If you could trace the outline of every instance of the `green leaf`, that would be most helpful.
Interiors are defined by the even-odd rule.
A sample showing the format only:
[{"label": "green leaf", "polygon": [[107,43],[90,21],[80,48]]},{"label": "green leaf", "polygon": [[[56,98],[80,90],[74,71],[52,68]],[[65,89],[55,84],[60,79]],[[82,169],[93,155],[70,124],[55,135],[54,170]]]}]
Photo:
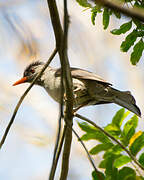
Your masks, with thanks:
[{"label": "green leaf", "polygon": [[144,146],[144,131],[139,137],[135,139],[135,140],[130,147],[130,149],[131,153],[135,156]]},{"label": "green leaf", "polygon": [[136,173],[132,168],[128,167],[124,167],[119,171],[118,178],[117,180],[136,180]]},{"label": "green leaf", "polygon": [[95,12],[92,12],[91,17],[92,24],[95,25],[95,19],[97,15],[97,14],[96,10]]},{"label": "green leaf", "polygon": [[109,25],[110,13],[108,9],[109,8],[104,8],[103,15],[103,28],[106,29],[107,29],[108,25]]},{"label": "green leaf", "polygon": [[112,158],[116,159],[121,156],[121,154],[115,153],[110,149],[111,150],[106,151],[103,156],[104,159],[107,159],[109,157],[114,157]]},{"label": "green leaf", "polygon": [[121,18],[121,16],[120,12],[116,11],[113,11],[114,15],[119,19]]},{"label": "green leaf", "polygon": [[120,129],[117,125],[113,124],[109,124],[103,129],[106,131],[110,133],[111,135],[116,136],[117,136],[121,134],[121,130]]},{"label": "green leaf", "polygon": [[115,29],[111,31],[112,34],[117,35],[124,34],[131,29],[132,25],[132,21],[129,21],[129,22],[122,24],[119,29]]},{"label": "green leaf", "polygon": [[103,179],[105,179],[105,177],[103,173],[99,171],[97,172],[93,171],[92,174],[92,180],[99,180],[100,178],[99,177],[100,175],[101,179],[105,180]]},{"label": "green leaf", "polygon": [[97,13],[101,13],[102,12],[101,7],[102,6],[97,5],[96,6],[92,8],[91,13],[92,11],[91,18],[92,24],[95,25],[95,19],[97,15]]},{"label": "green leaf", "polygon": [[130,60],[133,65],[136,65],[139,61],[142,55],[142,53],[144,49],[144,43],[142,39],[134,46],[133,51],[131,55],[131,56]]},{"label": "green leaf", "polygon": [[129,143],[129,141],[134,134],[135,132],[135,130],[138,124],[138,117],[135,115],[128,121],[127,122],[124,126],[122,134],[122,142],[127,146]]},{"label": "green leaf", "polygon": [[112,151],[110,151],[114,154],[119,155],[123,150],[118,144],[112,147]]},{"label": "green leaf", "polygon": [[106,143],[102,144],[99,144],[94,147],[90,150],[90,154],[94,155],[99,153],[99,152],[108,150],[109,149],[114,146],[112,143]]},{"label": "green leaf", "polygon": [[105,134],[100,131],[96,130],[98,131],[95,131],[95,133],[88,133],[84,134],[81,138],[81,140],[87,141],[88,140],[94,139],[99,141],[103,143],[108,143],[112,141],[105,135]]},{"label": "green leaf", "polygon": [[118,168],[132,161],[131,158],[125,155],[123,155],[121,156],[114,161],[114,167]]},{"label": "green leaf", "polygon": [[84,7],[91,7],[91,4],[87,2],[89,1],[87,0],[76,0],[79,4],[80,5]]},{"label": "green leaf", "polygon": [[85,122],[77,122],[80,128],[84,131],[88,133],[95,133],[95,131],[99,131],[94,127]]},{"label": "green leaf", "polygon": [[105,159],[101,161],[99,165],[99,168],[106,168],[106,165],[107,159]]},{"label": "green leaf", "polygon": [[[129,132],[132,127],[135,129],[137,127],[138,123],[138,118],[135,114],[129,121],[126,121],[128,122],[124,125],[123,132],[125,136],[128,136]],[[131,137],[130,136],[130,138],[131,138]]]},{"label": "green leaf", "polygon": [[139,158],[139,162],[144,168],[144,153],[142,153]]},{"label": "green leaf", "polygon": [[130,47],[134,45],[134,43],[136,40],[138,36],[137,30],[134,29],[126,38],[125,41],[122,42],[121,47],[121,51],[126,52],[130,49]]},{"label": "green leaf", "polygon": [[136,179],[134,180],[144,180],[144,177],[140,176],[136,176]]},{"label": "green leaf", "polygon": [[139,38],[140,37],[144,37],[144,31],[142,30],[137,32]]},{"label": "green leaf", "polygon": [[113,156],[109,156],[106,160],[106,169],[105,173],[106,175],[106,179],[109,178],[113,180],[117,179],[117,176],[118,172],[117,167],[116,169],[113,165],[115,158],[115,156],[111,155]]},{"label": "green leaf", "polygon": [[126,146],[128,146],[128,145],[130,142],[131,137],[135,134],[135,130],[133,126],[129,131],[127,136],[125,136],[122,132],[122,136],[120,138],[121,142]]},{"label": "green leaf", "polygon": [[113,118],[112,120],[112,124],[114,124],[119,127],[121,126],[122,122],[124,119],[125,118],[123,118],[125,113],[125,109],[123,108],[118,111],[117,112]]},{"label": "green leaf", "polygon": [[134,4],[134,8],[135,7],[140,9],[140,7],[142,11],[144,7],[144,5],[143,0],[140,4],[137,0]]},{"label": "green leaf", "polygon": [[120,126],[121,126],[123,121],[130,113],[129,109],[128,111],[126,111],[122,119]]},{"label": "green leaf", "polygon": [[143,30],[144,30],[144,24],[142,22],[135,18],[132,19],[134,23],[137,27],[138,29]]}]

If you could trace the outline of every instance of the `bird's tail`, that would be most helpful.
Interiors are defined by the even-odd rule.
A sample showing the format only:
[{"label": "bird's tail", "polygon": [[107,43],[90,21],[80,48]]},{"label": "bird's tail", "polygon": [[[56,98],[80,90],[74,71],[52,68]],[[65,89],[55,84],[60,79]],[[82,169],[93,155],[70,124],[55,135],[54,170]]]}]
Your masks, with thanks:
[{"label": "bird's tail", "polygon": [[114,103],[115,103],[125,108],[126,108],[138,116],[141,117],[141,112],[139,108],[136,104],[136,103],[135,99],[129,91],[120,91],[113,88],[112,89],[114,96],[114,101],[113,99]]}]

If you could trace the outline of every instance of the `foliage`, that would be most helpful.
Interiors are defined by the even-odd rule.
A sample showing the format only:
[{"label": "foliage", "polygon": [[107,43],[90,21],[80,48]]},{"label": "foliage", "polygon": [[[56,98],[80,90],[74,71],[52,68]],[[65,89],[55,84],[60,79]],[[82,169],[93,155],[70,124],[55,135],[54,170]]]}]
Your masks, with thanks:
[{"label": "foliage", "polygon": [[[144,146],[144,132],[138,131],[137,133],[136,130],[138,123],[138,117],[135,115],[126,121],[127,116],[129,115],[129,111],[125,112],[123,108],[117,112],[113,118],[111,123],[107,125],[104,129],[107,132],[121,143],[123,145],[116,144],[101,131],[87,123],[78,123],[80,128],[86,133],[81,137],[82,140],[87,141],[92,139],[97,141],[96,145],[90,149],[89,153],[92,155],[96,155],[99,153],[103,153],[103,158],[98,167],[104,169],[104,174],[102,174],[104,179],[109,180],[135,180],[140,179],[138,180],[144,179],[141,175],[138,177],[135,166],[132,168],[125,165],[132,162],[132,157],[137,158],[140,164],[144,167],[144,153],[141,151]],[[118,36],[124,34],[126,38],[121,42],[120,48],[122,52],[128,52],[133,47],[131,54],[130,60],[133,65],[137,64],[142,56],[144,48],[144,44],[143,40],[144,34],[144,23],[136,19],[131,17],[132,18],[127,18],[125,22],[118,28],[111,30],[111,33]],[[110,21],[111,16],[113,15],[121,22],[122,15],[118,12],[102,6],[100,4],[96,4],[93,6],[86,0],[84,4],[82,4],[82,0],[78,0],[80,5],[85,7],[89,7],[91,10],[91,21],[94,26],[95,24],[96,18],[98,14],[102,14],[102,23],[105,30],[108,28]],[[132,9],[136,7],[144,8],[144,1],[130,0],[123,1],[127,7]],[[98,180],[97,173],[93,170],[92,175],[93,180]],[[125,151],[122,146],[123,146],[129,151],[132,156],[127,155]]]},{"label": "foliage", "polygon": [[[132,158],[127,155],[122,147],[118,144],[116,144],[101,131],[85,122],[78,122],[78,124],[82,131],[84,131],[84,135],[80,138],[85,141],[92,140],[92,139],[97,141],[96,145],[90,149],[89,153],[92,155],[96,155],[101,152],[103,158],[98,167],[104,169],[104,173],[103,175],[104,179],[117,180],[133,180],[140,179],[140,180],[144,178],[137,175],[135,167],[133,168],[126,166],[128,163],[132,162]],[[125,111],[124,107],[117,112],[113,118],[111,123],[104,127],[104,130],[116,138],[121,144],[125,146],[125,147],[134,157],[139,159],[139,163],[144,167],[144,153],[141,151],[144,146],[144,132],[138,131],[137,133],[136,130],[138,123],[138,118],[135,114],[128,120],[129,111],[125,112]],[[92,176],[94,180],[97,180],[98,178],[94,172],[92,172]]]},{"label": "foliage", "polygon": [[[126,52],[131,48],[133,48],[133,51],[132,49],[130,60],[133,65],[136,65],[139,61],[142,56],[142,55],[144,48],[144,44],[143,40],[144,36],[144,23],[134,18],[128,18],[128,20],[126,19],[127,22],[119,26],[121,27],[111,30],[111,32],[113,35],[117,35],[126,34],[125,36],[125,40],[121,43],[120,48],[122,52]],[[119,23],[123,22],[119,19],[122,19],[122,14],[117,11],[112,10],[95,3],[95,4],[93,7],[89,2],[88,4],[88,0],[76,0],[81,6],[91,8],[91,20],[93,25],[95,25],[96,17],[99,12],[99,14],[101,13],[103,17],[102,20],[104,30],[105,29],[107,29],[110,21],[110,17],[113,15],[121,22]],[[120,1],[124,2],[124,7],[133,9],[137,7],[143,9],[144,7],[144,3],[143,1],[133,0],[128,0],[124,1],[122,0]]]}]

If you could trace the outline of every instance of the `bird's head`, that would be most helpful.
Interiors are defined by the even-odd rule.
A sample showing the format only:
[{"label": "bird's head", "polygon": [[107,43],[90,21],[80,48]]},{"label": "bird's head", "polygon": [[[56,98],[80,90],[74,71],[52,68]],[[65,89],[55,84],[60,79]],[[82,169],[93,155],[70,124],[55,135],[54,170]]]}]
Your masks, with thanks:
[{"label": "bird's head", "polygon": [[[40,71],[44,64],[43,62],[38,61],[31,63],[25,70],[23,76],[24,77],[14,83],[13,86],[23,83],[28,82],[32,82],[33,80]],[[38,85],[38,80],[37,83]]]}]

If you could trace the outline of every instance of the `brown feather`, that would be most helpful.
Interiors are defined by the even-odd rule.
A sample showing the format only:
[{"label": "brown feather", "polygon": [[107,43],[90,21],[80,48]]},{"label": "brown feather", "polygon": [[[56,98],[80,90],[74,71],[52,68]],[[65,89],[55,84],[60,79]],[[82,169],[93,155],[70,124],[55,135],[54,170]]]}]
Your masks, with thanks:
[{"label": "brown feather", "polygon": [[[94,73],[90,72],[89,71],[78,68],[75,68],[71,67],[70,70],[71,70],[71,74],[73,78],[82,79],[84,79],[96,81],[100,82],[106,85],[112,85],[112,84],[106,81],[99,76]],[[60,68],[56,70],[55,76],[57,77],[61,75],[61,70]]]}]

